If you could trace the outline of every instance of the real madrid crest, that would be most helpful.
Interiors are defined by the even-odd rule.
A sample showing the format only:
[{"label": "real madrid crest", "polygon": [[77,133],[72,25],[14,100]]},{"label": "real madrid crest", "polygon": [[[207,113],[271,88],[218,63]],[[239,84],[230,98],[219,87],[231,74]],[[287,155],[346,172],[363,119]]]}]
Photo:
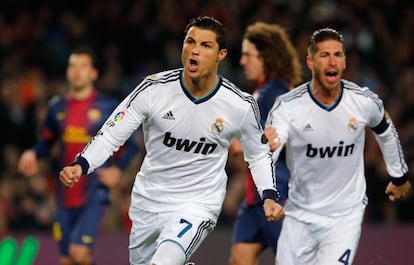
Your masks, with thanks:
[{"label": "real madrid crest", "polygon": [[215,123],[212,124],[211,129],[213,133],[218,134],[223,132],[224,130],[224,119],[220,117],[216,118],[216,119]]},{"label": "real madrid crest", "polygon": [[349,120],[348,125],[347,127],[350,132],[355,132],[357,130],[358,126],[358,125],[357,121],[355,117],[351,117]]}]

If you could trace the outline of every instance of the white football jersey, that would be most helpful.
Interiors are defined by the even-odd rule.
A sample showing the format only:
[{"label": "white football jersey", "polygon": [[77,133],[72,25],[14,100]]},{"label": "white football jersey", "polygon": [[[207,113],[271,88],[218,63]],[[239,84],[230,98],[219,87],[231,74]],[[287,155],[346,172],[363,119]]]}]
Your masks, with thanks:
[{"label": "white football jersey", "polygon": [[272,166],[271,154],[267,144],[261,144],[262,129],[260,123],[260,115],[257,104],[251,95],[243,92],[227,79],[220,77],[216,88],[208,95],[199,99],[194,98],[186,89],[181,79],[182,69],[176,69],[148,76],[131,92],[115,110],[106,123],[81,154],[89,163],[89,173],[103,163],[142,123],[146,150],[147,152],[140,170],[137,174],[131,196],[132,206],[151,212],[180,209],[187,203],[196,203],[212,210],[212,218],[218,217],[225,194],[227,179],[225,168],[229,146],[233,137],[237,137],[242,144],[246,161],[248,162],[260,195],[264,189],[275,190],[275,181]]},{"label": "white football jersey", "polygon": [[383,104],[376,94],[349,81],[342,80],[341,87],[341,95],[335,104],[329,107],[325,106],[313,97],[309,82],[302,85],[276,99],[275,103],[268,117],[267,124],[275,128],[280,138],[282,145],[273,153],[276,159],[285,142],[287,164],[291,173],[289,188],[289,196],[286,214],[291,206],[297,209],[301,209],[307,212],[325,216],[337,216],[345,214],[358,205],[366,204],[366,184],[364,174],[364,158],[365,128],[370,127],[376,131],[375,137],[380,145],[389,175],[395,177],[401,177],[408,171],[396,131],[390,119],[384,119],[384,109]]}]

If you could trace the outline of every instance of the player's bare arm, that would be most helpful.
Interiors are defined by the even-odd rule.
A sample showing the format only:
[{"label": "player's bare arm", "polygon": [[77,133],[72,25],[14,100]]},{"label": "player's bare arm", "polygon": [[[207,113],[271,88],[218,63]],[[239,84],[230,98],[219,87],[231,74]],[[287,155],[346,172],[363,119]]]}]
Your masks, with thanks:
[{"label": "player's bare arm", "polygon": [[391,182],[387,185],[385,192],[387,194],[390,201],[395,201],[399,200],[404,199],[410,196],[412,192],[411,185],[409,181],[407,180],[405,183],[399,186],[396,185]]},{"label": "player's bare arm", "polygon": [[74,164],[76,165],[68,166],[64,167],[60,172],[59,174],[59,178],[61,182],[65,187],[69,188],[73,186],[75,182],[78,182],[80,178],[82,173],[82,169],[80,165],[78,164]]},{"label": "player's bare arm", "polygon": [[276,150],[280,145],[280,140],[276,131],[274,128],[269,126],[270,127],[266,127],[264,131],[264,140],[262,137],[262,142],[264,143],[268,142],[270,149],[272,152]]},{"label": "player's bare arm", "polygon": [[266,199],[264,202],[263,207],[265,214],[265,216],[268,221],[275,222],[281,220],[284,216],[284,210],[282,206],[272,199]]}]

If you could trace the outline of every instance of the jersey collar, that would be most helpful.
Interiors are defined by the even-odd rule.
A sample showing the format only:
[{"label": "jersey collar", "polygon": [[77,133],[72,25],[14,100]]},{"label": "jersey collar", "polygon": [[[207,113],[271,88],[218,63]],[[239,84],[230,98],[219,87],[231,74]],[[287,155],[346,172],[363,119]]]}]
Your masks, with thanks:
[{"label": "jersey collar", "polygon": [[218,81],[215,87],[210,92],[210,93],[201,98],[197,98],[193,97],[186,87],[185,87],[182,76],[183,75],[183,71],[182,70],[180,77],[180,81],[181,87],[185,95],[195,104],[199,104],[204,102],[208,100],[214,96],[216,94],[220,87],[222,83],[222,78],[219,74],[218,77]]},{"label": "jersey collar", "polygon": [[311,89],[311,82],[308,82],[307,88],[308,90],[308,92],[312,100],[321,108],[327,111],[331,111],[336,108],[339,104],[343,95],[343,87],[344,85],[342,81],[340,83],[340,94],[335,102],[330,106],[328,106],[324,104],[314,97],[314,96]]}]

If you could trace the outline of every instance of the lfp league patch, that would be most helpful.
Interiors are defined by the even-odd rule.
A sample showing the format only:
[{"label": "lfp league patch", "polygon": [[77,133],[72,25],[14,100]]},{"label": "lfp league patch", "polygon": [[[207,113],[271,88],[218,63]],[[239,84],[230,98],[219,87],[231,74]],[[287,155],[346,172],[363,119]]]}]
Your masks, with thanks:
[{"label": "lfp league patch", "polygon": [[125,111],[121,111],[117,113],[113,116],[113,119],[108,120],[106,123],[107,126],[111,127],[115,126],[115,124],[119,122],[124,119],[124,118],[126,114],[126,112]]}]

